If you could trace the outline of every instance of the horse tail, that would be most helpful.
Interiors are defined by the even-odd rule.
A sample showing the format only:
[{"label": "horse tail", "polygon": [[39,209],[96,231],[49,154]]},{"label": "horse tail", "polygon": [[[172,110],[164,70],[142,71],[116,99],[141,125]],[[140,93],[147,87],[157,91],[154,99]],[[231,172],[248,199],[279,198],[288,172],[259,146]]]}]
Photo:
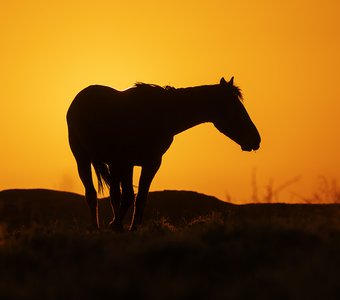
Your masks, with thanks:
[{"label": "horse tail", "polygon": [[109,188],[110,186],[110,170],[108,165],[104,163],[98,162],[92,162],[98,181],[98,190],[99,194],[102,194],[104,190],[105,186]]}]

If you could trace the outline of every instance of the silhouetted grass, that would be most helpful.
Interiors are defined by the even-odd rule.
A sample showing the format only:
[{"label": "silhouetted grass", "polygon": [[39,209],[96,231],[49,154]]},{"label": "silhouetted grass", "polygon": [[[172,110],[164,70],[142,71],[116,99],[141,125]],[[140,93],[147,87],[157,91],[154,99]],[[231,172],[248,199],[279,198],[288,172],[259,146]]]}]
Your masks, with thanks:
[{"label": "silhouetted grass", "polygon": [[107,298],[124,299],[135,297],[139,299],[339,299],[340,293],[340,211],[339,206],[287,205],[260,205],[252,205],[231,207],[225,211],[199,216],[175,225],[168,219],[162,216],[149,220],[139,232],[129,232],[117,233],[106,230],[95,232],[87,231],[78,226],[56,222],[47,226],[32,224],[23,228],[12,230],[6,229],[6,224],[0,225],[0,299],[103,299]]}]

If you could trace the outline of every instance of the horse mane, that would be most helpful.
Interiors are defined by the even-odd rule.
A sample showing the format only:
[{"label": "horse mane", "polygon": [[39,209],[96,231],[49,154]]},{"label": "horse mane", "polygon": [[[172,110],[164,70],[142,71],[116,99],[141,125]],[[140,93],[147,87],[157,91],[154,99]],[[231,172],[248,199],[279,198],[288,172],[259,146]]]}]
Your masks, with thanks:
[{"label": "horse mane", "polygon": [[[157,91],[162,92],[171,91],[175,91],[178,90],[174,87],[167,85],[163,87],[159,85],[153,84],[149,84],[141,82],[137,82],[134,84],[134,88],[135,88],[146,91]],[[233,84],[234,85],[228,85],[228,87],[233,95],[235,95],[242,103],[243,101],[243,97],[242,90],[237,86]],[[220,85],[213,85],[211,86],[199,86],[202,87],[217,87]],[[192,89],[190,88],[185,88],[188,89]]]},{"label": "horse mane", "polygon": [[233,93],[242,103],[244,99],[243,98],[242,90],[237,86],[233,85],[231,87],[232,94]]},{"label": "horse mane", "polygon": [[158,85],[154,84],[149,84],[141,82],[136,82],[134,85],[134,87],[143,90],[141,89],[148,90],[152,89],[161,90],[159,91],[164,90],[168,90],[170,88],[175,89],[175,88],[167,86],[166,87],[162,87]]}]

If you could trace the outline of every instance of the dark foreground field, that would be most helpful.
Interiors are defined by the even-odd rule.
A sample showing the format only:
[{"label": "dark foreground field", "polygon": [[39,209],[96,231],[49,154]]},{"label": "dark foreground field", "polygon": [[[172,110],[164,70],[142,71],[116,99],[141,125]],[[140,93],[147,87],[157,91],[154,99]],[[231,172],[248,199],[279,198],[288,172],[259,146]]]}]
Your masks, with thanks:
[{"label": "dark foreground field", "polygon": [[151,194],[145,217],[145,224],[139,232],[114,233],[106,229],[110,217],[108,200],[101,200],[102,230],[95,232],[86,231],[87,209],[82,197],[74,194],[42,190],[0,191],[0,299],[212,299],[340,299],[340,205],[302,205],[262,204],[238,206],[221,202],[214,198],[190,192],[160,192]]}]

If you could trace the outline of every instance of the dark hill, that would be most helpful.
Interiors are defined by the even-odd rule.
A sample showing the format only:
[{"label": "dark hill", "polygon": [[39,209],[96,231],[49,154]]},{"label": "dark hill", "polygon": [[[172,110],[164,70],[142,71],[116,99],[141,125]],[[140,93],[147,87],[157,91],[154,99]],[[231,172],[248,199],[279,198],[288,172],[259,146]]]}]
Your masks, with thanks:
[{"label": "dark hill", "polygon": [[[33,223],[43,224],[64,223],[85,226],[89,223],[89,215],[84,196],[73,193],[41,189],[30,189],[28,190],[5,190],[0,192],[0,223],[5,223],[10,227],[15,228],[23,226],[27,226]],[[184,191],[164,191],[160,192],[150,192],[149,199],[145,211],[144,221],[147,221],[152,218],[159,218],[164,217],[168,218],[170,222],[175,223],[196,218],[197,216],[206,215],[212,212],[216,212],[225,211],[231,204],[221,201],[214,197],[208,196],[194,192]],[[102,224],[107,224],[112,218],[110,203],[108,198],[99,199],[99,211]],[[131,213],[126,219],[126,223],[130,221]]]},{"label": "dark hill", "polygon": [[[221,201],[214,197],[190,191],[167,191],[150,192],[144,216],[144,224],[151,220],[160,219],[164,217],[171,223],[175,225],[187,224],[192,220],[200,216],[207,216],[214,212],[220,213],[223,218],[227,218],[230,224],[234,221],[247,223],[269,222],[274,219],[285,224],[301,222],[304,227],[315,223],[319,224],[321,219],[328,223],[338,223],[340,214],[340,204],[281,204],[283,203],[235,205]],[[62,224],[81,228],[89,226],[89,212],[84,197],[74,193],[40,189],[32,189],[28,190],[6,190],[0,192],[0,224],[4,222],[9,229],[13,229],[34,224],[58,225]],[[106,227],[112,217],[109,198],[99,199],[99,210],[101,226]],[[126,224],[130,222],[132,211],[125,219]]]}]

